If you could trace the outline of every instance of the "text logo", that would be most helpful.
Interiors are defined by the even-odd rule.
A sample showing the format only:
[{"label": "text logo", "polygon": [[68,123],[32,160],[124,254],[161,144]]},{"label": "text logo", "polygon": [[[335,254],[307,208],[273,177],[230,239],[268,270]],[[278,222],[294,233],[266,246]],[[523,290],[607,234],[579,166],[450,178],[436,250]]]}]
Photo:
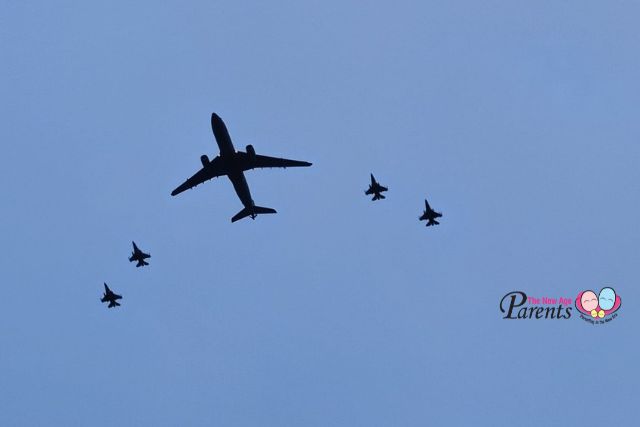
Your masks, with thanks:
[{"label": "text logo", "polygon": [[570,306],[572,302],[571,298],[530,297],[521,291],[513,291],[505,295],[500,302],[500,310],[504,314],[503,319],[569,319],[571,316],[572,307]]}]

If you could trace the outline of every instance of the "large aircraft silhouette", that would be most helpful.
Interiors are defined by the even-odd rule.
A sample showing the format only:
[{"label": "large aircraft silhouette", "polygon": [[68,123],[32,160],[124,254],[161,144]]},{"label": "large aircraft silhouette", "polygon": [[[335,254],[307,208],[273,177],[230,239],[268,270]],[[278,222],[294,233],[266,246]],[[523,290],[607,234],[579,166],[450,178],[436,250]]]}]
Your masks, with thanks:
[{"label": "large aircraft silhouette", "polygon": [[226,175],[232,183],[237,194],[244,206],[242,210],[232,217],[231,222],[250,216],[253,220],[259,214],[277,213],[275,209],[264,207],[256,206],[253,200],[246,180],[244,175],[244,171],[257,168],[292,167],[312,166],[309,162],[277,158],[261,155],[257,155],[252,145],[246,145],[246,152],[235,150],[224,122],[217,114],[213,113],[211,117],[211,126],[219,148],[220,154],[211,160],[205,155],[201,156],[202,168],[170,193],[173,196],[213,178]]}]

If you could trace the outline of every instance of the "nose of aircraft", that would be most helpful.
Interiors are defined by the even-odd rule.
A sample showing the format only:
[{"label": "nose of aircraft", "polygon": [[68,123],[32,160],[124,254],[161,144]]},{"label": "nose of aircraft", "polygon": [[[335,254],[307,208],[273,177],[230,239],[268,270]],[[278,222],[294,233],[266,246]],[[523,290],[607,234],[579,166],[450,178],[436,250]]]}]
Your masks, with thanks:
[{"label": "nose of aircraft", "polygon": [[214,132],[215,134],[215,129],[220,127],[220,123],[222,122],[221,118],[215,113],[212,113],[211,118],[211,125],[212,129]]},{"label": "nose of aircraft", "polygon": [[212,122],[217,121],[221,121],[220,115],[219,117],[214,111],[211,116],[211,120]]}]

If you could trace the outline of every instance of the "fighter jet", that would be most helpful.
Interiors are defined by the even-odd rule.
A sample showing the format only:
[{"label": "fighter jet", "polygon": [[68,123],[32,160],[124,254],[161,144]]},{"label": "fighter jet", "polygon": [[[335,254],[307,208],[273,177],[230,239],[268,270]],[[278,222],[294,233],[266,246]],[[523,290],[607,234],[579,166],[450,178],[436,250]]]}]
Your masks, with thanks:
[{"label": "fighter jet", "polygon": [[426,225],[427,226],[437,225],[440,223],[435,219],[443,216],[442,215],[442,214],[433,210],[430,206],[427,200],[425,198],[425,210],[423,214],[419,219],[420,221],[424,220],[428,221]]},{"label": "fighter jet", "polygon": [[249,216],[254,220],[258,214],[276,213],[275,209],[264,207],[256,206],[251,196],[247,182],[244,175],[244,171],[257,168],[292,167],[303,167],[313,165],[308,162],[258,155],[252,145],[246,145],[246,152],[235,150],[224,122],[217,114],[213,113],[211,117],[211,127],[221,154],[210,160],[204,153],[201,157],[202,168],[173,191],[170,195],[174,196],[213,178],[226,175],[232,183],[237,194],[244,206],[242,210],[232,217],[231,221],[234,222]]},{"label": "fighter jet", "polygon": [[102,296],[101,302],[109,302],[108,308],[116,307],[121,305],[115,300],[122,299],[122,296],[116,294],[110,290],[106,283],[104,283],[105,292],[103,298]]},{"label": "fighter jet", "polygon": [[375,201],[381,199],[385,199],[385,196],[380,193],[387,191],[389,189],[379,184],[375,179],[373,175],[374,174],[370,174],[371,180],[371,184],[369,185],[369,189],[364,193],[367,195],[375,194],[371,201]]},{"label": "fighter jet", "polygon": [[133,246],[133,251],[131,257],[129,257],[129,262],[137,261],[137,263],[136,267],[140,267],[142,266],[149,265],[148,262],[144,261],[146,259],[151,257],[150,254],[147,254],[141,251],[134,242],[132,242]]}]

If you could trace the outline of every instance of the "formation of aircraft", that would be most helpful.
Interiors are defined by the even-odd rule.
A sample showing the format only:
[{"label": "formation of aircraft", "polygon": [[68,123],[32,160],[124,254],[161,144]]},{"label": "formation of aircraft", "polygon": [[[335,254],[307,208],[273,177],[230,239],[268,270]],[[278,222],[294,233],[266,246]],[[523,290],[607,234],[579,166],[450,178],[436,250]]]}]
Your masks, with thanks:
[{"label": "formation of aircraft", "polygon": [[244,208],[232,217],[231,221],[234,222],[249,216],[254,220],[258,214],[269,214],[276,213],[275,209],[255,205],[250,192],[244,173],[245,171],[258,168],[272,168],[305,167],[312,166],[310,162],[271,157],[257,154],[252,145],[246,145],[246,152],[236,151],[234,147],[225,124],[217,114],[213,113],[211,117],[211,125],[219,150],[220,154],[211,160],[204,153],[201,157],[202,168],[170,193],[173,197],[204,182],[216,177],[227,176],[231,182]]},{"label": "formation of aircraft", "polygon": [[428,221],[426,225],[426,226],[430,226],[437,225],[440,223],[435,219],[443,216],[442,215],[441,213],[437,212],[431,208],[427,200],[425,198],[425,208],[424,212],[420,218],[419,216],[420,221],[424,220]]},{"label": "formation of aircraft", "polygon": [[122,297],[121,295],[116,294],[110,290],[110,289],[105,282],[104,285],[105,291],[103,297],[101,298],[101,302],[109,302],[108,308],[116,307],[121,305],[116,301],[123,298]]},{"label": "formation of aircraft", "polygon": [[368,189],[365,192],[366,195],[373,195],[372,202],[380,199],[385,199],[385,196],[380,193],[388,191],[388,188],[381,185],[376,181],[373,174],[370,174],[371,182]]},{"label": "formation of aircraft", "polygon": [[[136,243],[132,241],[133,249],[132,255],[128,258],[130,262],[137,261],[136,267],[140,267],[143,266],[150,264],[144,260],[151,257],[151,255],[143,252],[137,247]],[[123,299],[121,295],[116,294],[110,290],[106,283],[104,283],[105,292],[102,298],[101,297],[101,302],[109,302],[108,308],[112,308],[121,305],[116,301],[119,299]]]},{"label": "formation of aircraft", "polygon": [[140,266],[150,265],[144,260],[151,257],[150,254],[147,254],[140,250],[137,246],[135,242],[132,242],[133,246],[133,250],[132,254],[129,258],[129,262],[137,261],[136,267],[142,267]]},{"label": "formation of aircraft", "polygon": [[[219,154],[211,160],[204,153],[200,158],[202,166],[196,173],[172,191],[170,195],[174,196],[216,177],[227,176],[231,182],[244,208],[231,218],[231,223],[247,217],[255,219],[258,215],[276,213],[275,209],[256,205],[252,198],[244,173],[245,171],[260,168],[307,167],[313,165],[310,162],[258,155],[252,145],[246,145],[246,151],[236,151],[224,122],[215,112],[211,114],[211,125],[219,150]],[[371,182],[364,194],[373,196],[372,201],[386,198],[382,193],[389,189],[377,182],[372,172],[370,176]],[[433,210],[425,198],[425,210],[419,220],[427,220],[426,226],[438,225],[439,223],[436,219],[442,217],[442,214]],[[136,267],[150,265],[145,260],[152,256],[143,252],[132,240],[133,252],[129,258],[130,262],[137,262]],[[109,302],[108,308],[120,306],[117,300],[122,299],[122,295],[114,294],[104,282],[105,292],[100,302]]]},{"label": "formation of aircraft", "polygon": [[[366,195],[374,195],[371,201],[375,201],[381,199],[385,199],[385,196],[380,193],[387,191],[388,189],[377,182],[373,174],[370,174],[371,182],[368,189],[365,192]],[[431,208],[427,200],[425,198],[425,209],[423,213],[419,218],[419,221],[425,220],[428,221],[426,225],[427,226],[439,225],[439,222],[435,219],[442,217],[442,213],[437,212]]]}]

